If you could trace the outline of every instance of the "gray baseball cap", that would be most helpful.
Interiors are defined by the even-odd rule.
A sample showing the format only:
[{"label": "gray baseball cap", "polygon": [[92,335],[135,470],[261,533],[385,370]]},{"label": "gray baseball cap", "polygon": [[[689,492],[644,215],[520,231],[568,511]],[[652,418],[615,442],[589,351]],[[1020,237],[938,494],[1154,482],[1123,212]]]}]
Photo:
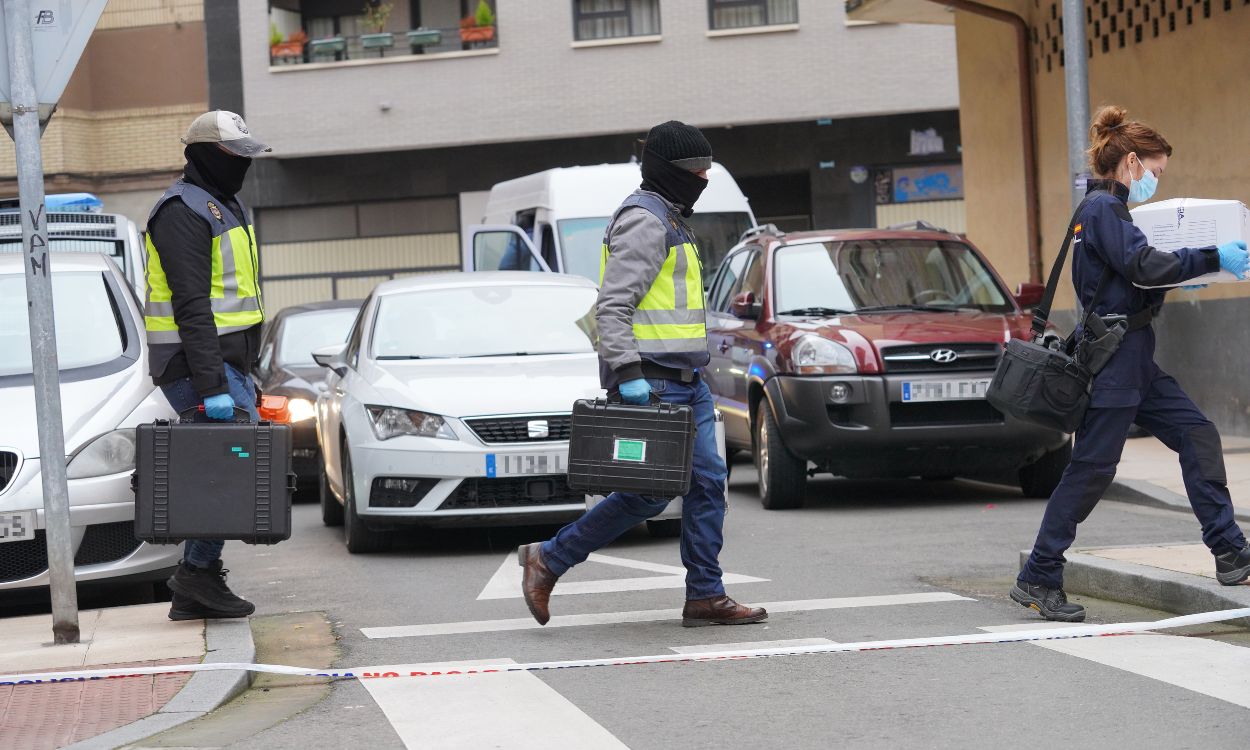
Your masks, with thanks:
[{"label": "gray baseball cap", "polygon": [[183,144],[206,143],[217,143],[238,156],[250,158],[260,153],[273,150],[268,146],[252,137],[242,117],[235,113],[223,110],[214,110],[199,116],[191,124],[182,140]]}]

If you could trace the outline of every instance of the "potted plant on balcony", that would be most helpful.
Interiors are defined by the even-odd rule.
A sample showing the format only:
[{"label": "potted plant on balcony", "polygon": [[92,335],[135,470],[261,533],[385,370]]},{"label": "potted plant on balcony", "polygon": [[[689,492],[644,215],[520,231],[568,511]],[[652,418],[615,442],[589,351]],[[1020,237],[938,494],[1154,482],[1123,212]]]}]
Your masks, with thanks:
[{"label": "potted plant on balcony", "polygon": [[473,16],[466,17],[461,23],[460,35],[463,43],[468,44],[482,44],[494,41],[495,37],[495,14],[486,0],[481,0]]},{"label": "potted plant on balcony", "polygon": [[363,19],[365,27],[372,29],[373,33],[362,34],[360,38],[362,49],[377,49],[380,57],[385,54],[385,50],[394,46],[394,35],[384,30],[393,9],[392,3],[381,0],[370,0],[365,6],[363,12]]}]

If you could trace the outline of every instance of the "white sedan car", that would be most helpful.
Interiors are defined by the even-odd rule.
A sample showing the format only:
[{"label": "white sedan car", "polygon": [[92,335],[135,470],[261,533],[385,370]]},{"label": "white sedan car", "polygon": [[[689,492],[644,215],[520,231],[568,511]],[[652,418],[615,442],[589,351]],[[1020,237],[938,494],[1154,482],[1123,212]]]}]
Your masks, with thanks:
[{"label": "white sedan car", "polygon": [[[99,253],[52,253],[52,279],[63,418],[76,578],[78,582],[117,580],[164,582],[181,557],[181,545],[152,546],[136,540],[134,534],[134,497],[131,487],[135,425],[176,416],[148,375],[142,311],[131,287],[115,263]],[[25,254],[0,254],[0,435],[0,591],[48,586],[44,507],[25,289]]]},{"label": "white sedan car", "polygon": [[[601,397],[597,357],[584,325],[598,293],[593,283],[581,277],[547,273],[481,272],[411,277],[380,284],[364,305],[346,344],[318,349],[313,357],[329,370],[327,388],[317,402],[317,432],[325,463],[321,494],[323,519],[327,525],[344,525],[346,545],[351,552],[375,551],[389,544],[387,532],[406,524],[471,526],[560,522],[574,519],[597,499],[570,489],[565,478],[572,405],[576,399]],[[676,501],[650,525],[655,533],[670,534],[679,529],[680,503]]]}]

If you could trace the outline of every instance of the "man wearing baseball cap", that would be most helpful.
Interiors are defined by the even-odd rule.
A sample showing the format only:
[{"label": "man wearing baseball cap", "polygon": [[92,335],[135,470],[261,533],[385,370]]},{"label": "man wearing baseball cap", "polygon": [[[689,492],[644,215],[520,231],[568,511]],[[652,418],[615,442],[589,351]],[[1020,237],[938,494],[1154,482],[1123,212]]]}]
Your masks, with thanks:
[{"label": "man wearing baseball cap", "polygon": [[[712,147],[698,128],[671,120],[653,127],[647,135],[641,167],[642,185],[622,202],[609,224],[604,237],[599,296],[595,307],[601,380],[610,397],[632,404],[647,404],[653,396],[664,402],[691,406],[697,424],[690,489],[683,497],[680,555],[687,572],[683,626],[755,624],[768,618],[763,608],[745,606],[727,597],[718,560],[722,545],[727,468],[716,447],[713,400],[700,371],[709,363],[702,294],[702,264],[693,234],[685,223],[705,187],[712,162]],[[523,595],[532,615],[543,626],[550,620],[549,600],[559,576],[638,524],[663,512],[671,498],[615,492],[546,542],[523,545],[519,550]]]},{"label": "man wearing baseball cap", "polygon": [[[180,413],[203,406],[208,418],[230,421],[238,408],[257,420],[256,390],[249,375],[257,359],[264,314],[259,286],[257,252],[254,231],[246,211],[237,198],[253,156],[271,149],[253,137],[240,115],[218,109],[195,118],[184,137],[186,163],[182,175],[156,203],[148,222],[145,318],[150,374],[173,408]],[[255,607],[229,590],[221,559],[223,540],[192,540],[185,543],[184,558],[168,584],[173,594],[169,619],[179,620],[249,616]]]}]

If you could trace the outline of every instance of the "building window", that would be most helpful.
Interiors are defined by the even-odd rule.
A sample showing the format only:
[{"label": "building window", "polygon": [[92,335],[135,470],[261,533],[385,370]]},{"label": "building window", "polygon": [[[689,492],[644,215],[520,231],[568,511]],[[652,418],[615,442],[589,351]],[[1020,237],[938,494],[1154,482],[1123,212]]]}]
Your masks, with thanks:
[{"label": "building window", "polygon": [[709,25],[712,30],[733,29],[798,23],[798,15],[797,0],[708,0],[709,8]]},{"label": "building window", "polygon": [[575,36],[576,41],[586,41],[636,36],[651,36],[661,34],[659,0],[573,0]]}]

